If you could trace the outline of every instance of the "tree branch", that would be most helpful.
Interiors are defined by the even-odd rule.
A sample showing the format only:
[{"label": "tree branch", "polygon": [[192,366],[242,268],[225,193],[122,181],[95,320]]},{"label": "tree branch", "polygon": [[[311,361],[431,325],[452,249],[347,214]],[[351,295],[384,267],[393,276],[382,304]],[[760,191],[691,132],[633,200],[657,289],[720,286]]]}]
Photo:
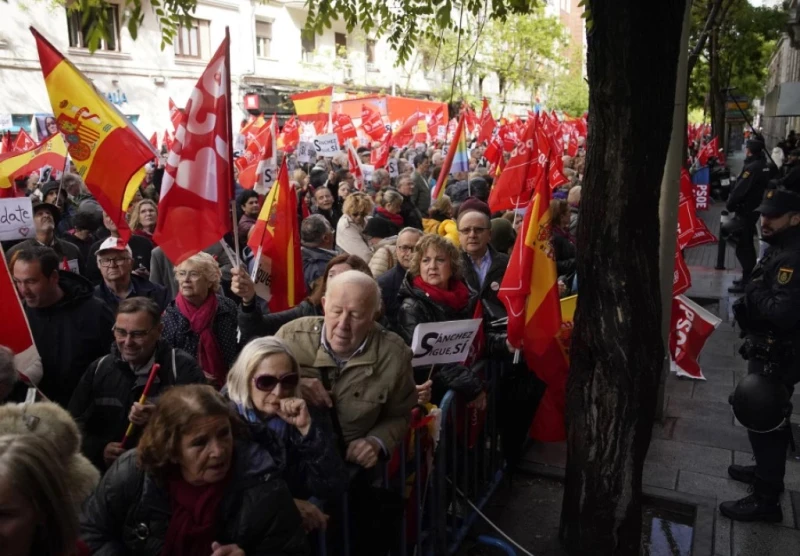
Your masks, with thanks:
[{"label": "tree branch", "polygon": [[704,48],[711,29],[714,28],[716,17],[724,0],[714,0],[702,31],[695,46],[690,54],[688,58],[688,69],[687,74],[691,76],[691,74],[700,54]]}]

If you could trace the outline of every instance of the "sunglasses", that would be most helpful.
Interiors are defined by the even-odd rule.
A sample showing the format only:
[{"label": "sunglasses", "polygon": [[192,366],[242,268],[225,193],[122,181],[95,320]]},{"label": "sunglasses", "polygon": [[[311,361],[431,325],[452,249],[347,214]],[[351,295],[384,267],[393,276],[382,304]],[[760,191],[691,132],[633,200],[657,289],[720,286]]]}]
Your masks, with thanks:
[{"label": "sunglasses", "polygon": [[279,383],[284,388],[288,389],[297,387],[300,378],[298,373],[289,373],[279,377],[268,375],[262,375],[255,378],[254,381],[256,388],[261,391],[268,392],[272,392]]}]

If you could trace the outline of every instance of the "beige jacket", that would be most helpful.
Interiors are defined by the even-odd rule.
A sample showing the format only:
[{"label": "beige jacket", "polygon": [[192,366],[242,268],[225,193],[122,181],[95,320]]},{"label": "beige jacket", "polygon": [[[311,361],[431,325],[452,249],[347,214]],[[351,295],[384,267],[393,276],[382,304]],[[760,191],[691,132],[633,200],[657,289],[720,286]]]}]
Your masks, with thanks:
[{"label": "beige jacket", "polygon": [[369,263],[369,267],[374,279],[376,279],[396,265],[395,255],[395,250],[397,235],[384,239],[377,244],[373,255]]},{"label": "beige jacket", "polygon": [[300,364],[301,377],[322,379],[324,372],[329,377],[332,389],[331,396],[335,405],[345,443],[361,438],[373,436],[379,439],[390,454],[398,442],[402,440],[407,431],[411,411],[417,400],[411,362],[412,352],[399,336],[376,323],[368,334],[364,350],[349,360],[340,371],[334,361],[321,344],[323,317],[302,317],[286,324],[278,331],[277,336],[287,343]]},{"label": "beige jacket", "polygon": [[363,227],[359,225],[348,216],[344,214],[338,221],[336,233],[336,246],[341,250],[346,253],[360,257],[364,262],[369,263],[372,256],[372,250],[363,235]]}]

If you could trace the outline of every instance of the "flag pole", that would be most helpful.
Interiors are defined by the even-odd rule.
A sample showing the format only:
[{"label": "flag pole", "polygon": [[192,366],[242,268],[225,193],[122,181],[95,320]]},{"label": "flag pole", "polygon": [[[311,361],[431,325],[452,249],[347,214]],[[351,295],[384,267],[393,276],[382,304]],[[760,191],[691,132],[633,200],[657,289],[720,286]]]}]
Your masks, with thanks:
[{"label": "flag pole", "polygon": [[225,61],[226,84],[227,92],[226,97],[228,124],[227,128],[228,150],[228,167],[231,201],[232,234],[234,238],[235,254],[235,261],[233,261],[237,268],[241,266],[239,238],[237,229],[238,225],[236,217],[235,182],[234,174],[233,141],[232,103],[231,80],[230,51],[230,37],[229,26],[225,27],[226,50]]}]

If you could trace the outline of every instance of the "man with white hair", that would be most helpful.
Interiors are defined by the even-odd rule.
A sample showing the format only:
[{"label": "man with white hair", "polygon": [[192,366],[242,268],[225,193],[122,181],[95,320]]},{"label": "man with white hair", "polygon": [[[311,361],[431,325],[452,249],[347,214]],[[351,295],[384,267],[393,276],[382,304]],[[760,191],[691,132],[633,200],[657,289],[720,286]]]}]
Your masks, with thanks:
[{"label": "man with white hair", "polygon": [[397,443],[402,441],[408,427],[410,412],[417,400],[411,363],[412,353],[399,336],[386,330],[374,321],[382,304],[377,282],[362,272],[351,270],[338,275],[329,281],[323,299],[324,317],[304,317],[285,324],[277,334],[297,357],[301,372],[301,391],[307,402],[313,405],[334,408],[346,449],[346,460],[370,469],[382,458],[388,457]]}]

